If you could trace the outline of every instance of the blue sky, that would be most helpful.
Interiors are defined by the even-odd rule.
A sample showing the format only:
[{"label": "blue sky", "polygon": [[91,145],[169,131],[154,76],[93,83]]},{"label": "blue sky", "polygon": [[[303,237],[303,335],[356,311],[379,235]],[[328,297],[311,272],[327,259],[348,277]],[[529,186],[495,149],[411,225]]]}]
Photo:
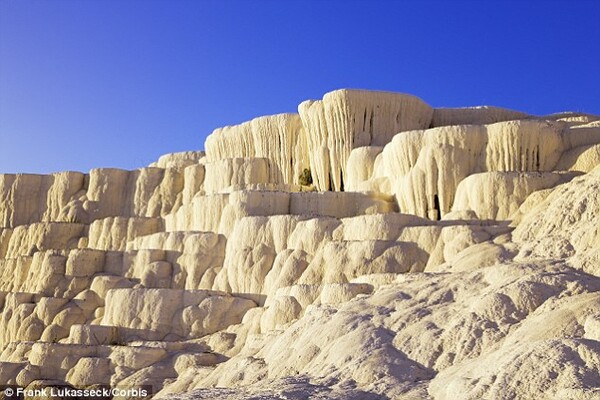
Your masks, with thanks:
[{"label": "blue sky", "polygon": [[0,0],[0,172],[48,173],[63,170],[86,171],[95,167],[137,168],[146,165],[163,153],[202,149],[206,136],[216,127],[239,123],[257,116],[294,111],[304,99],[319,98],[327,91],[345,87],[397,91],[417,95],[433,106],[496,105],[538,114],[570,110],[600,114],[600,1],[464,1],[190,1]]}]

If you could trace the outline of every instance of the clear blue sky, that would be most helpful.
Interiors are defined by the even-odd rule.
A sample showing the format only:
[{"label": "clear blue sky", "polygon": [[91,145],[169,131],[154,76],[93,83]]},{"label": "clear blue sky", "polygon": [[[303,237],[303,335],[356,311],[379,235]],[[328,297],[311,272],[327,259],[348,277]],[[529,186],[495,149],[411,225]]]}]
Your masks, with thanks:
[{"label": "clear blue sky", "polygon": [[28,172],[45,173],[63,170],[87,170],[99,166],[132,169],[146,165],[163,153],[202,149],[206,135],[219,126],[234,124],[262,115],[295,111],[302,100],[321,97],[327,91],[346,87],[398,91],[417,95],[433,106],[497,105],[539,114],[568,110],[600,113],[600,2],[588,1],[441,2],[409,1],[134,1],[0,0],[0,172]]}]

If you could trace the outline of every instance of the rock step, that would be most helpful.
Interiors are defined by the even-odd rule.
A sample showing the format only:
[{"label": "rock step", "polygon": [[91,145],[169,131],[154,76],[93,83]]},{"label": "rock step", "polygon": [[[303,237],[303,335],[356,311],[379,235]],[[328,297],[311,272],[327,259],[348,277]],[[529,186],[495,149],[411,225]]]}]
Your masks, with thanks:
[{"label": "rock step", "polygon": [[190,253],[195,251],[204,246],[213,247],[217,241],[221,240],[220,235],[214,232],[208,232],[189,230],[184,231],[179,231],[159,232],[138,237],[128,242],[126,248],[127,251],[154,249],[181,253],[186,252]]},{"label": "rock step", "polygon": [[97,318],[102,316],[104,301],[97,293],[91,290],[85,290],[73,298],[50,297],[32,293],[9,293],[5,294],[0,319],[4,328],[0,333],[0,346],[11,342],[20,340],[25,341],[33,341],[38,340],[50,342],[55,342],[67,337],[72,324],[81,324],[92,321]]},{"label": "rock step", "polygon": [[89,228],[89,239],[85,247],[102,250],[125,251],[127,243],[138,237],[147,235],[163,231],[163,222],[162,218],[133,217],[111,217],[97,220],[92,223]]},{"label": "rock step", "polygon": [[[110,271],[138,281],[143,286],[148,288],[199,289],[211,289],[212,281],[207,281],[205,275],[213,276],[222,268],[225,256],[226,238],[222,235],[210,232],[178,232],[174,234],[168,233],[154,234],[137,239],[129,244],[129,250],[122,252],[121,269]],[[119,264],[118,259],[114,265]]]},{"label": "rock step", "polygon": [[44,381],[59,384],[69,384],[75,387],[84,387],[92,385],[139,385],[140,381],[131,378],[134,372],[139,375],[157,391],[162,387],[162,380],[169,377],[173,378],[189,369],[213,366],[225,360],[222,356],[197,348],[192,351],[172,349],[154,346],[110,345],[87,345],[68,343],[30,343],[30,351],[18,361],[0,361],[0,378],[4,384],[15,384],[25,387],[35,381]]},{"label": "rock step", "polygon": [[56,222],[40,222],[27,225],[23,225],[10,229],[0,229],[0,260],[14,259],[26,256],[32,257],[38,251],[56,250],[59,251],[78,248],[79,240],[87,235],[86,225],[78,223]]},{"label": "rock step", "polygon": [[396,208],[393,199],[389,196],[373,193],[349,192],[298,192],[268,191],[254,191],[245,190],[194,197],[190,204],[181,207],[177,212],[165,216],[165,231],[204,231],[217,232],[226,236],[230,234],[236,221],[247,216],[296,215],[303,215],[342,218],[359,215],[394,212]]},{"label": "rock step", "polygon": [[[132,340],[159,340],[174,341],[201,337],[224,329],[231,325],[240,323],[246,311],[257,306],[253,301],[221,292],[206,290],[196,290],[125,288],[111,290],[107,294],[105,307],[101,325],[115,326],[119,328],[119,335],[127,341]],[[149,335],[144,338],[138,335]]]}]

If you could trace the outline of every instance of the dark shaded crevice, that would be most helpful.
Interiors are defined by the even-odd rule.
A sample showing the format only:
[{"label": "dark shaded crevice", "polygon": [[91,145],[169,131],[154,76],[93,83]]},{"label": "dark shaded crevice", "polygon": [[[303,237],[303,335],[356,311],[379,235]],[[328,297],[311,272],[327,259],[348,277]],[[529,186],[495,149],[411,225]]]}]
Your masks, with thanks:
[{"label": "dark shaded crevice", "polygon": [[434,209],[436,212],[435,220],[439,221],[440,219],[441,221],[441,210],[440,205],[439,198],[437,194],[434,194],[433,200],[434,204]]}]

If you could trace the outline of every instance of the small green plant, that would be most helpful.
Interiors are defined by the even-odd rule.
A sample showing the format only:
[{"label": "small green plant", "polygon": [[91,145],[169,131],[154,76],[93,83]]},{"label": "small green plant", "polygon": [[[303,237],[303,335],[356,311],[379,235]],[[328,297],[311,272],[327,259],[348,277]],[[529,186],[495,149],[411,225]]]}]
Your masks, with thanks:
[{"label": "small green plant", "polygon": [[312,185],[313,182],[312,175],[310,168],[304,168],[304,169],[301,174],[300,172],[299,179],[299,184],[303,186],[308,186]]}]

